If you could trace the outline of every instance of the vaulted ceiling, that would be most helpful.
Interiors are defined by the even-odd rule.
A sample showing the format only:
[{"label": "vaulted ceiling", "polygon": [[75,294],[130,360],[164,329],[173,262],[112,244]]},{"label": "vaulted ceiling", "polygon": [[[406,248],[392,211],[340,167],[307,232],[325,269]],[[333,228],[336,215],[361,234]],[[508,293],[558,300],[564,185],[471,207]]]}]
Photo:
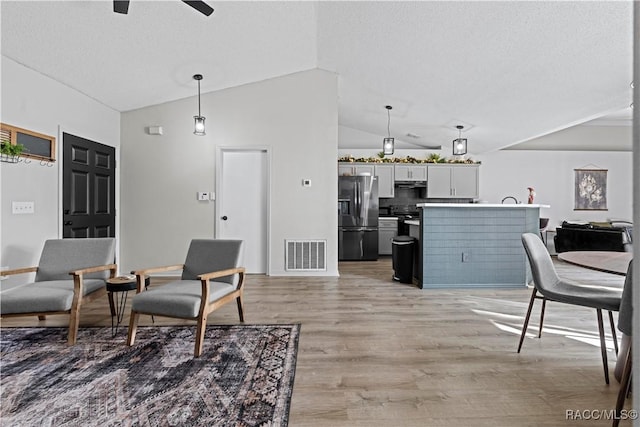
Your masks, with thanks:
[{"label": "vaulted ceiling", "polygon": [[464,134],[473,143],[469,151],[477,154],[497,150],[600,118],[610,125],[629,125],[632,71],[632,1],[496,1],[436,1],[411,2],[389,1],[251,2],[207,1],[216,11],[208,18],[179,1],[132,0],[127,15],[113,13],[111,1],[1,1],[2,55],[63,83],[118,111],[126,111],[195,95],[196,87],[192,74],[203,74],[202,93],[213,91],[316,68],[334,72],[339,76],[340,148],[377,148],[387,131],[387,105],[392,105],[390,131],[401,148],[447,145],[457,135],[456,124],[465,125]]}]

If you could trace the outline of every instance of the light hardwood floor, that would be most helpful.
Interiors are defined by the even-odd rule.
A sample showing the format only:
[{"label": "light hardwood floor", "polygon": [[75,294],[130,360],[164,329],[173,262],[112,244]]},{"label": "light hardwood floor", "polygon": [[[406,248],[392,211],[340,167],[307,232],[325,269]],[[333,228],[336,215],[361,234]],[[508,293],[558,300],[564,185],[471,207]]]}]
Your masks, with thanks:
[{"label": "light hardwood floor", "polygon": [[[530,294],[530,289],[425,290],[391,281],[391,260],[384,259],[374,262],[340,263],[341,278],[248,276],[245,294],[245,315],[247,323],[302,323],[297,368],[290,412],[290,426],[519,426],[612,425],[608,420],[567,420],[567,411],[611,410],[614,406],[619,386],[612,374],[616,359],[612,346],[609,353],[611,385],[607,386],[604,381],[597,331],[595,311],[548,302],[542,340],[534,337],[538,325],[539,301],[532,315],[530,339],[526,339],[521,354],[516,353],[518,339]],[[556,261],[560,274],[599,284],[621,287],[624,278],[604,273],[593,272]],[[111,324],[106,300],[85,305],[81,314],[81,326]],[[2,320],[2,326],[65,326],[65,316],[52,316],[43,322],[27,318]],[[209,316],[209,324],[238,323],[236,304],[229,304]],[[128,317],[115,340],[125,342]],[[156,324],[181,324],[186,322],[156,318]],[[140,325],[150,324],[150,318],[142,315]],[[154,278],[151,286],[161,283],[164,279]],[[621,425],[632,425],[627,419]]]}]

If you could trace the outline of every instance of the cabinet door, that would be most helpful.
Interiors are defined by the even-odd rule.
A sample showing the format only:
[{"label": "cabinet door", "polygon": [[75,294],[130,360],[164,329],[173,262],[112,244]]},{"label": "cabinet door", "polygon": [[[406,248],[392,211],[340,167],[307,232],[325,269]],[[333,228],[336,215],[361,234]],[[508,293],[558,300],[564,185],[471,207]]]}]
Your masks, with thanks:
[{"label": "cabinet door", "polygon": [[356,165],[355,168],[355,175],[365,175],[367,174],[371,176],[374,176],[374,165]]},{"label": "cabinet door", "polygon": [[410,166],[408,165],[395,165],[394,171],[395,173],[395,180],[398,181],[406,181],[410,180],[409,175],[410,177]]},{"label": "cabinet door", "polygon": [[355,176],[363,174],[368,174],[374,177],[374,165],[362,164],[345,163],[338,165],[338,176]]},{"label": "cabinet door", "polygon": [[378,179],[378,198],[390,198],[394,197],[394,165],[375,165],[375,174]]},{"label": "cabinet door", "polygon": [[392,245],[393,238],[397,235],[396,230],[390,229],[379,229],[379,255],[392,255],[392,249],[393,243]]},{"label": "cabinet door", "polygon": [[478,167],[471,166],[452,167],[452,180],[453,196],[457,198],[479,198],[478,179]]},{"label": "cabinet door", "polygon": [[427,165],[395,165],[395,181],[427,181]]},{"label": "cabinet door", "polygon": [[412,180],[417,181],[426,181],[427,179],[427,166],[425,165],[419,165],[415,166],[411,166],[410,172],[411,178]]},{"label": "cabinet door", "polygon": [[452,198],[451,179],[451,166],[428,166],[427,193],[427,198]]},{"label": "cabinet door", "polygon": [[338,176],[353,176],[355,172],[355,168],[353,165],[349,164],[339,164],[338,167]]}]

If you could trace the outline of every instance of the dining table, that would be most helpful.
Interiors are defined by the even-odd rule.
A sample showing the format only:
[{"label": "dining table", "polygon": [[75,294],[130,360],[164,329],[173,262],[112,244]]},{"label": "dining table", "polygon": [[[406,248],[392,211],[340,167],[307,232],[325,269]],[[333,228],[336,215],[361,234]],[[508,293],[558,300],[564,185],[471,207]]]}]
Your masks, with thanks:
[{"label": "dining table", "polygon": [[[598,271],[619,275],[626,275],[629,264],[633,258],[633,252],[595,251],[569,251],[560,253],[556,256],[561,260],[571,264]],[[627,350],[631,344],[631,337],[622,333],[619,354],[626,354]],[[615,378],[620,381],[625,360],[621,357],[617,360],[614,372]]]},{"label": "dining table", "polygon": [[558,259],[576,265],[595,270],[620,275],[626,275],[628,266],[633,257],[633,252],[595,251],[570,251],[564,252],[558,254]]}]

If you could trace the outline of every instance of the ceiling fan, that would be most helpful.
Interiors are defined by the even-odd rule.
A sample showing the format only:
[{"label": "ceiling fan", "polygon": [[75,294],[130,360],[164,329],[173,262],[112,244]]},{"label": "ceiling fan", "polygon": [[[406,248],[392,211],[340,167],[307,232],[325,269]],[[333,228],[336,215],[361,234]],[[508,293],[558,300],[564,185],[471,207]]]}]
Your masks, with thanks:
[{"label": "ceiling fan", "polygon": [[[190,1],[188,0],[182,0],[182,1],[203,14],[209,16],[213,13],[214,9],[201,0]],[[113,8],[114,12],[122,14],[127,14],[129,6],[130,0],[113,0]]]}]

